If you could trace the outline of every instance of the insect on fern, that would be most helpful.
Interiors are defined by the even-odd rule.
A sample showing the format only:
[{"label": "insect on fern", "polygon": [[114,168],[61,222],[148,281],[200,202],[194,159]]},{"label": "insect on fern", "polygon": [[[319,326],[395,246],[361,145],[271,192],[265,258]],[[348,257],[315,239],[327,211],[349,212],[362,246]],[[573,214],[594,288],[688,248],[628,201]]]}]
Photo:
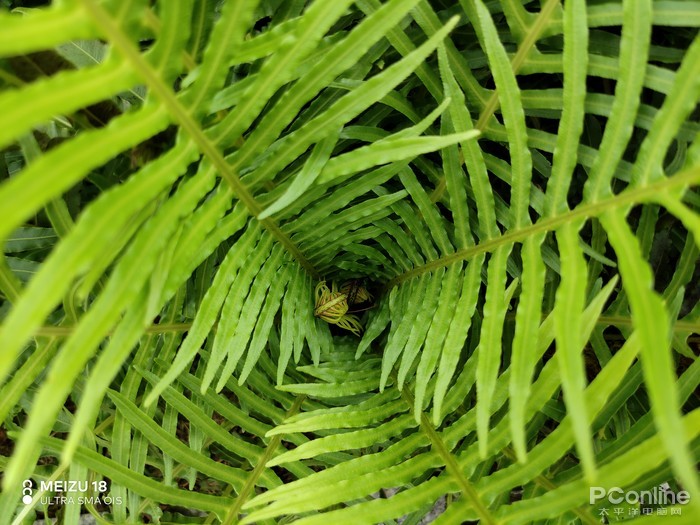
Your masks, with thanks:
[{"label": "insect on fern", "polygon": [[347,304],[350,306],[371,301],[373,297],[359,279],[353,279],[342,284],[339,291],[347,295]]},{"label": "insect on fern", "polygon": [[[331,324],[334,324],[359,336],[361,335],[363,328],[357,316],[348,313],[349,307],[348,292],[352,292],[355,299],[359,298],[360,291],[352,289],[352,286],[347,283],[339,291],[336,282],[331,282],[331,289],[327,286],[326,281],[320,281],[315,288],[315,306],[314,315]],[[371,298],[368,292],[362,286],[362,296],[366,295]]]}]

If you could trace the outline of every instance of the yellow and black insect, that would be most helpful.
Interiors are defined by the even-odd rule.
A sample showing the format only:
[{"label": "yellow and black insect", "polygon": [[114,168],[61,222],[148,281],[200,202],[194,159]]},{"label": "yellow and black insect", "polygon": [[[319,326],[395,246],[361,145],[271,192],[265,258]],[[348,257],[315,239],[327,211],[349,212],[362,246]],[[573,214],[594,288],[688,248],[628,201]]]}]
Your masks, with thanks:
[{"label": "yellow and black insect", "polygon": [[338,289],[336,283],[332,283],[329,289],[325,281],[320,281],[315,288],[315,304],[314,315],[329,323],[334,324],[353,333],[358,336],[361,335],[363,328],[357,316],[348,313],[349,308],[348,301],[348,294]]},{"label": "yellow and black insect", "polygon": [[345,282],[340,288],[340,292],[347,294],[347,302],[350,307],[357,304],[369,302],[373,299],[372,295],[366,289],[361,280],[357,279],[353,279]]}]

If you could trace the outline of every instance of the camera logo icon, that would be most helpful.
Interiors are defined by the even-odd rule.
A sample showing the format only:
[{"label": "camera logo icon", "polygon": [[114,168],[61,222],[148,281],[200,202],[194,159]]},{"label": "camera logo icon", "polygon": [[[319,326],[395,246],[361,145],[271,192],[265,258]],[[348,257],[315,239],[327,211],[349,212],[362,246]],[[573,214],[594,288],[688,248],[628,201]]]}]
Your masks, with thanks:
[{"label": "camera logo icon", "polygon": [[25,505],[29,505],[32,501],[33,484],[31,480],[28,479],[23,481],[22,486],[22,501]]}]

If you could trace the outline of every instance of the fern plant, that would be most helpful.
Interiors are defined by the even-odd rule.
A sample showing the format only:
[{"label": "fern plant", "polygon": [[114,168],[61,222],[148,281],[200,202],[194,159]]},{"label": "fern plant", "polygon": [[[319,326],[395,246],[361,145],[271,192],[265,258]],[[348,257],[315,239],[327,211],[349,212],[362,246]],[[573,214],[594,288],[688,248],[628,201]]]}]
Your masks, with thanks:
[{"label": "fern plant", "polygon": [[[590,502],[590,487],[650,490],[664,483],[690,493],[690,503],[639,517],[645,522],[697,523],[700,515],[697,335],[700,331],[698,280],[700,150],[697,104],[700,97],[700,2],[629,0],[619,2],[438,0],[229,1],[64,0],[33,10],[5,0],[0,15],[0,167],[0,237],[5,245],[0,263],[0,418],[2,439],[0,525],[56,515],[70,525],[86,510],[103,523],[175,522],[180,523],[418,523],[440,498],[447,506],[434,523],[596,523],[634,517],[633,505],[618,517],[602,501]],[[360,317],[365,330],[359,338],[314,316],[314,290],[320,281],[341,282],[361,278],[376,300]],[[92,482],[56,506],[50,482],[61,480]]]}]

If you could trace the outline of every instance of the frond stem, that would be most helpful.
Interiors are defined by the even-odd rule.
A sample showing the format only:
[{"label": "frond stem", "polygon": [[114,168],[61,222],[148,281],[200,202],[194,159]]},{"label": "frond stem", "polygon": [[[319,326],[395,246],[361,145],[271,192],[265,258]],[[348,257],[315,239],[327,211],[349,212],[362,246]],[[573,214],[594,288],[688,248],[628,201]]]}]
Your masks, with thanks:
[{"label": "frond stem", "polygon": [[[169,323],[165,324],[154,324],[145,328],[144,333],[147,334],[161,334],[168,333],[185,332],[191,329],[193,323]],[[67,337],[71,335],[77,327],[76,325],[65,325],[61,326],[43,326],[37,329],[34,336],[43,337]],[[109,331],[107,335],[111,335],[114,331]]]},{"label": "frond stem", "polygon": [[[281,442],[282,434],[273,436],[263,454],[248,478],[221,525],[231,525],[237,522],[242,505],[246,502],[256,485],[257,481],[264,471],[268,462]],[[285,419],[298,413],[307,396],[302,395],[297,397],[294,403],[287,413]]]},{"label": "frond stem", "polygon": [[[586,508],[577,508],[572,511],[578,516],[582,523],[589,525],[596,525],[600,523],[596,518],[592,516]],[[550,492],[558,488],[558,486],[542,474],[539,474],[533,478],[533,481]],[[504,455],[516,463],[517,459],[515,452],[509,447],[505,447],[502,451]]]},{"label": "frond stem", "polygon": [[[473,485],[461,470],[457,461],[434,428],[427,416],[423,413],[421,416],[421,421],[420,425],[421,429],[429,438],[433,449],[442,459],[448,472],[457,482],[465,498],[469,500],[480,519],[480,522],[485,525],[496,525],[498,522],[481,498]],[[401,396],[408,405],[412,409],[414,405],[414,397],[405,387],[401,392]],[[398,384],[398,380],[394,376],[394,384]]]},{"label": "frond stem", "polygon": [[[595,323],[602,326],[616,326],[633,327],[633,321],[630,316],[620,315],[600,315]],[[672,332],[687,332],[695,334],[700,334],[700,320],[696,321],[676,320],[671,327]],[[619,340],[626,340],[626,338],[612,334],[605,337],[606,341]],[[553,312],[551,311],[542,311],[542,318],[543,322]],[[508,321],[514,321],[516,317],[515,313],[505,315]],[[698,338],[689,338],[693,341]]]},{"label": "frond stem", "polygon": [[[535,43],[539,38],[541,34],[547,26],[555,8],[560,4],[560,0],[549,0],[542,8],[530,29],[519,46],[516,53],[512,59],[511,64],[514,74],[517,74]],[[483,132],[486,128],[488,121],[495,112],[499,105],[499,99],[497,90],[494,90],[486,104],[475,126],[475,128]]]},{"label": "frond stem", "polygon": [[[601,315],[596,323],[606,325],[622,326],[633,327],[633,321],[631,317],[618,315]],[[698,334],[700,334],[700,321],[692,321],[676,320],[671,328],[672,331],[677,332],[688,332]]]},{"label": "frond stem", "polygon": [[[549,0],[542,8],[527,34],[524,37],[511,61],[511,67],[514,74],[517,74],[534,45],[546,27],[555,8],[560,4],[560,0]],[[494,89],[484,106],[478,120],[475,125],[475,129],[479,130],[483,133],[487,130],[489,120],[494,114],[499,106],[499,98],[497,89]],[[446,178],[441,176],[438,183],[430,196],[430,200],[434,203],[440,200],[446,188]],[[459,152],[460,163],[464,164],[464,157],[461,148]]]},{"label": "frond stem", "polygon": [[700,180],[700,165],[685,170],[678,174],[641,187],[632,188],[610,197],[602,200],[583,204],[566,213],[552,217],[548,217],[526,227],[508,232],[500,236],[489,239],[477,245],[462,249],[414,268],[394,278],[384,288],[388,290],[412,278],[459,261],[467,260],[479,254],[492,252],[501,246],[511,243],[521,242],[525,239],[536,234],[552,231],[563,225],[578,219],[588,219],[599,216],[610,210],[647,201],[654,201],[659,195],[676,188],[698,184]]},{"label": "frond stem", "polygon": [[[188,110],[177,98],[173,90],[160,79],[158,71],[154,70],[128,38],[114,22],[107,11],[93,0],[81,0],[82,5],[104,34],[131,64],[134,69],[165,106],[176,123],[181,126],[195,143],[203,155],[214,165],[221,177],[227,181],[240,201],[244,204],[253,217],[257,217],[263,210],[262,206],[256,201],[253,195],[231,168],[214,143],[210,141]],[[313,277],[319,278],[320,274],[295,244],[271,218],[260,220],[262,224]]]}]

